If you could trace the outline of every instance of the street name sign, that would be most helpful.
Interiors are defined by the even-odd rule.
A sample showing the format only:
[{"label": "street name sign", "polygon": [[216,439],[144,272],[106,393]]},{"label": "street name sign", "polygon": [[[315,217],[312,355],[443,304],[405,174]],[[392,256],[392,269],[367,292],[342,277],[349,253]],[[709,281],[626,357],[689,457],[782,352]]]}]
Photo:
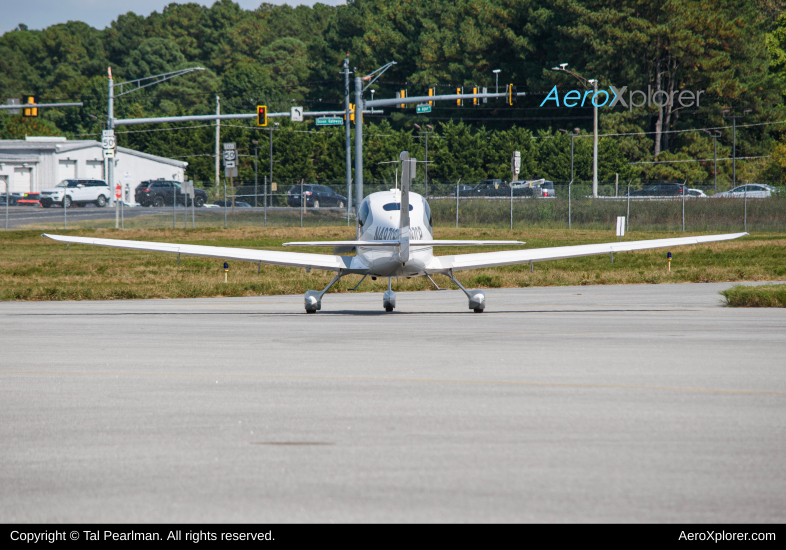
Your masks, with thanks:
[{"label": "street name sign", "polygon": [[341,117],[325,117],[321,118],[316,118],[316,126],[343,125],[344,121]]}]

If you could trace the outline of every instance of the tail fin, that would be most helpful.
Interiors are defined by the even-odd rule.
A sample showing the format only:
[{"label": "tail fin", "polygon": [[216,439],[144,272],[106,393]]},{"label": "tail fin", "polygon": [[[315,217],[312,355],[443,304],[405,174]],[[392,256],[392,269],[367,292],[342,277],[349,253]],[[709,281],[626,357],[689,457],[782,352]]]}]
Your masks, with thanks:
[{"label": "tail fin", "polygon": [[415,159],[410,159],[407,151],[403,151],[400,155],[400,159],[402,162],[400,224],[399,236],[400,246],[400,258],[402,262],[408,261],[409,257],[410,228],[409,209],[409,194],[411,182],[415,175]]}]

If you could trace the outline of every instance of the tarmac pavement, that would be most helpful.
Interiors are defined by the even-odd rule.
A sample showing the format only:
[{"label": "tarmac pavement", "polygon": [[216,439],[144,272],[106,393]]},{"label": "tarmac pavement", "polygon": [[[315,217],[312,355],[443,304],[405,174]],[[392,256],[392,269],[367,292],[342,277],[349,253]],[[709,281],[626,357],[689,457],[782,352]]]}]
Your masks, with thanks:
[{"label": "tarmac pavement", "polygon": [[319,314],[305,315],[302,295],[219,299],[0,303],[0,330],[3,353],[0,365],[0,522],[786,522],[786,310],[724,308],[718,292],[729,283],[488,289],[486,313],[473,314],[460,291],[399,292],[396,312],[384,313],[381,294],[326,294]]}]

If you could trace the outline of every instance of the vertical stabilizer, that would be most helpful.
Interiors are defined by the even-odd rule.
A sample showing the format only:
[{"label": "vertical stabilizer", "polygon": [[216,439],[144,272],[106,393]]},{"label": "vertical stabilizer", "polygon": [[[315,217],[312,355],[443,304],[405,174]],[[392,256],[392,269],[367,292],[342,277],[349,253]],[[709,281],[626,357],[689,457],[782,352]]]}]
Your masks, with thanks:
[{"label": "vertical stabilizer", "polygon": [[409,211],[409,192],[412,178],[414,177],[414,159],[410,159],[407,150],[400,153],[400,159],[402,163],[400,223],[399,237],[400,243],[400,258],[402,262],[408,261],[409,257],[410,224]]}]

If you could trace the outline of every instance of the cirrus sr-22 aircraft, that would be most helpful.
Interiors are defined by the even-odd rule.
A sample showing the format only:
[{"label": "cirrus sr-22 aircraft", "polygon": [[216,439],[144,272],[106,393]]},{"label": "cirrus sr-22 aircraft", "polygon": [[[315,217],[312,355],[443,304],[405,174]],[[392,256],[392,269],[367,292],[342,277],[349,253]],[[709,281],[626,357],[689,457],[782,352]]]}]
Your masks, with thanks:
[{"label": "cirrus sr-22 aircraft", "polygon": [[[323,295],[343,276],[352,274],[388,278],[388,289],[383,296],[383,306],[388,313],[396,307],[396,295],[391,289],[391,278],[425,276],[442,274],[450,278],[468,297],[470,309],[480,314],[487,307],[483,290],[467,290],[454,276],[455,271],[519,264],[603,254],[705,243],[735,239],[748,234],[743,233],[558,247],[439,256],[432,254],[435,246],[450,246],[525,245],[519,241],[434,240],[429,204],[421,195],[410,191],[411,180],[414,175],[414,159],[409,159],[408,152],[402,152],[402,188],[372,193],[362,201],[357,213],[358,233],[355,241],[289,242],[283,246],[316,247],[333,247],[333,255],[271,251],[235,248],[66,236],[43,234],[48,238],[62,242],[206,257],[292,267],[337,272],[335,276],[323,290],[305,292],[305,307],[307,314],[320,311]],[[353,250],[357,253],[354,257],[336,254]]]}]

